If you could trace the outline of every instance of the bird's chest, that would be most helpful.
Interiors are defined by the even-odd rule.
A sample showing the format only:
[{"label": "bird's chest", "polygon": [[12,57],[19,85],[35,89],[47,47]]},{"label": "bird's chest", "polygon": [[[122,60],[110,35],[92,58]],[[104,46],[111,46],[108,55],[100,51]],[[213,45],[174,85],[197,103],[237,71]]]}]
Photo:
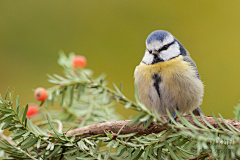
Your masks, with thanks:
[{"label": "bird's chest", "polygon": [[[166,62],[162,62],[155,64],[151,65],[147,65],[141,62],[139,66],[137,66],[134,74],[135,80],[135,84],[137,85],[138,89],[139,90],[143,90],[143,93],[148,93],[146,92],[152,89],[158,90],[159,87],[161,89],[165,87],[165,90],[171,90],[171,88],[177,89],[181,89],[178,87],[184,87],[185,83],[189,83],[189,79],[190,81],[192,77],[196,78],[196,76],[190,65],[186,62],[182,61],[179,57],[175,59]],[[159,94],[161,93],[156,93]]]},{"label": "bird's chest", "polygon": [[175,91],[184,90],[184,86],[189,82],[189,76],[191,76],[191,69],[187,70],[186,68],[178,68],[175,66],[154,67],[149,68],[144,65],[140,65],[136,68],[135,75],[135,84],[136,84],[139,91],[139,95],[141,96],[141,99],[147,98],[154,99],[161,98],[165,94],[169,94],[173,95]]},{"label": "bird's chest", "polygon": [[178,101],[180,101],[188,96],[191,91],[191,87],[196,85],[199,81],[196,75],[189,64],[185,62],[178,58],[168,61],[169,62],[158,63],[154,65],[148,65],[141,63],[136,69],[134,74],[135,78],[135,83],[138,89],[139,97],[143,104],[149,108],[160,105],[164,106],[165,105],[177,105]]}]

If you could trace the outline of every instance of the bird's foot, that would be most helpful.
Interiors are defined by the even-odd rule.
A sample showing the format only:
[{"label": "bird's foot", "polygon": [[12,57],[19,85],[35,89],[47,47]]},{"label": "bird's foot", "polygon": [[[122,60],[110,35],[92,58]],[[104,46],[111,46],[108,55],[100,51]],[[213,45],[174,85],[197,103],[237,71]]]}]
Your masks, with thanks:
[{"label": "bird's foot", "polygon": [[147,124],[151,117],[149,118],[143,123],[145,127],[146,123]]},{"label": "bird's foot", "polygon": [[[175,111],[174,111],[171,116],[172,116],[175,121],[177,116],[177,115]],[[169,122],[170,124],[174,124],[173,123],[169,117],[168,123]]]},{"label": "bird's foot", "polygon": [[200,114],[204,115],[204,114],[200,107],[197,107],[193,112],[194,115],[200,116]]}]

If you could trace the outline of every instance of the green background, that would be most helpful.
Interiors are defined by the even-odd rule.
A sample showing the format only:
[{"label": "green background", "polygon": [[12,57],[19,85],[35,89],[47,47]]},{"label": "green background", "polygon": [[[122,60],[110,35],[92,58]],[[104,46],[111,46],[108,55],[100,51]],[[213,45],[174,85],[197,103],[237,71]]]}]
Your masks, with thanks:
[{"label": "green background", "polygon": [[[202,108],[206,115],[210,115],[210,111],[219,112],[226,118],[233,118],[233,107],[237,105],[240,97],[239,82],[240,75],[239,62],[240,56],[239,51],[240,45],[240,1],[224,1],[218,0],[206,1],[189,1],[131,0],[121,0],[117,1],[109,0],[104,1],[88,0],[44,0],[38,1],[26,0],[22,1],[0,0],[0,93],[5,94],[8,86],[14,87],[17,94],[20,95],[20,101],[22,105],[32,102],[36,102],[33,96],[33,90],[39,86],[48,87],[52,86],[46,80],[46,73],[52,74],[55,73],[62,75],[62,69],[57,63],[59,48],[67,54],[72,51],[86,57],[88,62],[87,67],[94,70],[96,77],[103,72],[107,73],[107,79],[110,83],[114,82],[118,85],[122,80],[123,84],[124,94],[132,99],[134,94],[133,75],[134,70],[141,60],[145,50],[145,38],[154,30],[162,29],[170,31],[184,46],[188,50],[195,61],[202,79],[205,85],[205,93]],[[117,110],[127,118],[135,113],[125,109],[118,104]]]}]

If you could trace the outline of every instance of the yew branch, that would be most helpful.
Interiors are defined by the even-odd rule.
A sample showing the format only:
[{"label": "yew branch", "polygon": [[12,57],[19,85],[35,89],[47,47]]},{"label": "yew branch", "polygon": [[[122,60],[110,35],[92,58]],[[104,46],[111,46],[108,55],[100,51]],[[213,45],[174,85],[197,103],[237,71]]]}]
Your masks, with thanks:
[{"label": "yew branch", "polygon": [[[150,125],[148,129],[142,129],[145,127],[142,125],[138,127],[136,126],[138,125],[129,126],[130,121],[132,120],[125,120],[121,121],[114,121],[102,123],[95,124],[88,126],[83,127],[72,130],[66,133],[68,135],[80,135],[76,137],[82,137],[80,138],[96,135],[105,135],[105,131],[111,131],[114,133],[118,133],[119,130],[123,127],[121,134],[124,134],[137,133],[137,135],[140,135],[154,133],[158,133],[164,130],[171,128],[170,126],[166,125],[157,125],[153,123]],[[225,119],[226,123],[233,125],[233,126],[239,130],[240,130],[240,122],[235,120]],[[216,122],[213,117],[209,117],[205,116],[203,117],[214,127],[219,129],[220,127]],[[192,124],[198,127],[198,125],[194,123],[192,116],[183,116],[183,118],[184,118]],[[207,126],[204,122],[200,116],[196,116],[199,122],[200,122],[207,127]],[[223,121],[219,118],[218,117],[219,122],[226,128],[226,127]],[[176,121],[181,123],[181,122],[177,117]]]}]

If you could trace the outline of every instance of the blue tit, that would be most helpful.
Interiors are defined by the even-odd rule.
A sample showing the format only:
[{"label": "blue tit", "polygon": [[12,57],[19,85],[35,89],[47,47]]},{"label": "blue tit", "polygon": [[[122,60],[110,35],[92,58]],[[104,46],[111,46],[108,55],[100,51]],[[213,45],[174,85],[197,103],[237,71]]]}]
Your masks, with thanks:
[{"label": "blue tit", "polygon": [[199,106],[202,104],[202,100],[204,91],[204,86],[200,78],[195,62],[191,58],[188,52],[178,40],[170,33],[162,30],[158,30],[153,32],[147,37],[146,42],[146,50],[141,62],[136,68],[134,73],[135,83],[138,89],[139,98],[142,103],[149,109],[153,109],[161,116],[166,116],[167,114],[166,110],[167,108],[174,118],[176,118],[175,108],[181,115],[188,114],[193,111],[197,115],[203,114]]}]

